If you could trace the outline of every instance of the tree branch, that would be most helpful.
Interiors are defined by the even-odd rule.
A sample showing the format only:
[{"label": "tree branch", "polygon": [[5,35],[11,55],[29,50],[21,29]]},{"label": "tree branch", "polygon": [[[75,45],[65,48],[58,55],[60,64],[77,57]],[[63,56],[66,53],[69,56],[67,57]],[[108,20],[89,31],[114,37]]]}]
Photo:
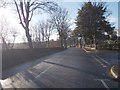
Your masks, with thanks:
[{"label": "tree branch", "polygon": [[15,5],[19,16],[20,22],[20,23],[23,27],[24,28],[25,28],[24,24],[23,24],[21,16],[19,10],[18,6],[15,0],[14,1]]},{"label": "tree branch", "polygon": [[20,2],[20,6],[22,15],[23,15],[23,19],[25,20],[25,18],[23,6],[23,2]]},{"label": "tree branch", "polygon": [[30,22],[33,16],[33,12],[32,10],[31,15],[29,21]]}]

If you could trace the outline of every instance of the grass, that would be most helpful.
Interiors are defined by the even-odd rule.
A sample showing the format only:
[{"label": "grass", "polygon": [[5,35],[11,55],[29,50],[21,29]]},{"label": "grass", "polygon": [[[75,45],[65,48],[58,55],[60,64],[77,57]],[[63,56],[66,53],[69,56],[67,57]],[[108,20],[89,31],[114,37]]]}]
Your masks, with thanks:
[{"label": "grass", "polygon": [[35,49],[15,49],[2,51],[2,66],[3,70],[7,68],[13,67],[19,64],[20,64],[31,61],[35,60],[39,58],[53,54],[61,51],[66,50],[62,48],[37,48]]}]

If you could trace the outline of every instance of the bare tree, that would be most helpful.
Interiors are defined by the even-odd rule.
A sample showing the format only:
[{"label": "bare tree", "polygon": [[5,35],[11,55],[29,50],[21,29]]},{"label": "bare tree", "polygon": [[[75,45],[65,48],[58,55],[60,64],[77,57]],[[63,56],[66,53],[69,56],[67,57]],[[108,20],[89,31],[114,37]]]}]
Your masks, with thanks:
[{"label": "bare tree", "polygon": [[[39,42],[45,43],[46,41],[46,46],[49,47],[50,36],[51,36],[54,29],[54,25],[53,24],[48,21],[50,20],[45,20],[47,21],[41,21],[37,22],[33,27],[32,25],[32,30],[34,33],[35,38],[36,40],[34,41]],[[44,44],[44,46],[45,46],[45,45]]]},{"label": "bare tree", "polygon": [[30,30],[31,28],[31,32],[30,32],[32,36],[32,41],[35,42],[41,42],[41,36],[40,29],[38,23],[31,25]]},{"label": "bare tree", "polygon": [[61,47],[65,47],[66,49],[67,45],[66,40],[67,39],[67,35],[69,30],[70,24],[69,23],[70,19],[69,18],[69,14],[67,9],[58,8],[55,13],[52,14],[51,19],[52,19],[51,22],[52,24],[53,22],[58,32],[60,40],[61,40]]},{"label": "bare tree", "polygon": [[48,21],[50,20],[47,20],[45,24],[45,26],[44,35],[47,43],[47,47],[49,47],[50,36],[52,35],[54,29],[54,25],[53,24]]},{"label": "bare tree", "polygon": [[8,39],[9,29],[8,31],[9,27],[9,24],[4,16],[1,16],[0,21],[0,38],[2,42],[3,46],[3,49],[8,49],[8,43],[7,45],[8,41],[7,43]]},{"label": "bare tree", "polygon": [[42,21],[38,23],[39,27],[38,25],[39,29],[39,31],[37,31],[41,33],[42,41],[43,43],[45,40],[45,29],[44,31],[45,27],[45,23],[46,22]]},{"label": "bare tree", "polygon": [[17,37],[19,33],[13,28],[12,29],[10,32],[13,38],[12,44],[11,45],[11,49],[13,49],[16,38]]},{"label": "bare tree", "polygon": [[29,24],[33,16],[35,11],[39,9],[45,11],[54,11],[55,10],[55,6],[56,6],[58,5],[53,2],[44,1],[38,0],[20,0],[19,3],[19,5],[16,0],[14,0],[15,5],[19,16],[20,22],[21,26],[22,25],[25,30],[26,36],[28,41],[29,47],[29,48],[33,48],[31,36],[29,32]]},{"label": "bare tree", "polygon": [[27,41],[24,35],[22,35],[22,42],[26,44]]},{"label": "bare tree", "polygon": [[5,7],[7,3],[6,2],[5,0],[0,0],[0,7]]},{"label": "bare tree", "polygon": [[[13,48],[14,44],[16,38],[18,33],[15,28],[11,27],[10,28],[10,24],[8,20],[7,22],[7,18],[3,16],[1,16],[0,21],[0,38],[1,40],[3,45],[3,49],[8,49]],[[12,43],[12,44],[11,45],[11,43]]]}]

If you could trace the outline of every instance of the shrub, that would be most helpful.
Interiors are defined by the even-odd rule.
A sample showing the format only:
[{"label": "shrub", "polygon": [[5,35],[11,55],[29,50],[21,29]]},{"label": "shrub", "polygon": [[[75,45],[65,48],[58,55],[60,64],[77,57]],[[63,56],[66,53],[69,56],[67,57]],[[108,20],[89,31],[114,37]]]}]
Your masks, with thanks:
[{"label": "shrub", "polygon": [[114,50],[119,50],[120,48],[120,43],[113,43],[111,44],[101,44],[97,45],[97,49],[101,49]]}]

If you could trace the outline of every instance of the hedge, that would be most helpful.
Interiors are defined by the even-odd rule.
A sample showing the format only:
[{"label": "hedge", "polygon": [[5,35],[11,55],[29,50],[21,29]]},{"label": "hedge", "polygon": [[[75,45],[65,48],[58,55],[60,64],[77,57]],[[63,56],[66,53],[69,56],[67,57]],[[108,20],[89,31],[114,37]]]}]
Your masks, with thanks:
[{"label": "hedge", "polygon": [[97,49],[102,49],[115,50],[119,50],[120,48],[120,43],[113,43],[111,44],[101,44],[97,45]]}]

